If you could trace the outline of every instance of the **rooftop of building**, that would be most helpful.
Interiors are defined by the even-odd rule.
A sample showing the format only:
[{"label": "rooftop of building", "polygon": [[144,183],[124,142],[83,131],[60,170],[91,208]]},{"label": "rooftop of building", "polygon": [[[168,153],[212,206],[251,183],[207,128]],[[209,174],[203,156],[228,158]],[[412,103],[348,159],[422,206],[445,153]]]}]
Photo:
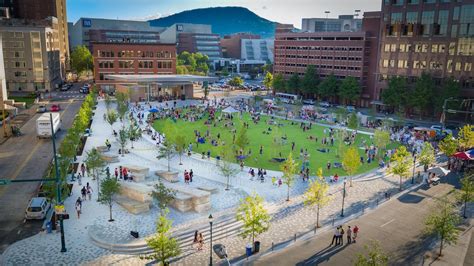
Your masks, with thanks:
[{"label": "rooftop of building", "polygon": [[102,45],[106,45],[117,46],[124,45],[131,46],[129,45],[140,46],[171,46],[175,47],[177,45],[174,43],[166,43],[162,42],[156,43],[147,43],[129,42],[91,42],[92,45],[98,45],[96,44]]},{"label": "rooftop of building", "polygon": [[355,15],[340,15],[336,18],[303,18],[303,20],[334,20],[361,20],[363,19],[357,18],[355,18]]},{"label": "rooftop of building", "polygon": [[20,19],[14,18],[13,18],[2,20],[0,20],[0,27],[50,27],[56,24],[58,24],[58,21],[56,17],[51,17],[46,18],[41,20]]},{"label": "rooftop of building", "polygon": [[187,84],[193,82],[202,82],[206,81],[211,82],[219,80],[217,77],[204,76],[190,75],[170,75],[148,74],[124,75],[119,75],[111,74],[104,77],[109,80],[113,80],[121,82],[131,83],[154,83],[162,85],[167,85],[174,84],[172,85]]}]

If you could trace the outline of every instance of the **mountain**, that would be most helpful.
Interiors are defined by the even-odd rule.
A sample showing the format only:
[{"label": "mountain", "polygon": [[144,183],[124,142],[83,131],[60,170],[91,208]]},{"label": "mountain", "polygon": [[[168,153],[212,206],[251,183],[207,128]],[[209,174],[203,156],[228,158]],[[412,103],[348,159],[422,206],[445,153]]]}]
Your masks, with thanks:
[{"label": "mountain", "polygon": [[227,34],[231,34],[241,32],[259,34],[263,37],[273,37],[276,23],[260,17],[248,9],[241,7],[214,7],[212,8],[204,8],[185,11],[158,19],[150,20],[150,24],[153,26],[168,27],[176,23],[182,23],[205,24],[212,25],[212,32],[222,36]]}]

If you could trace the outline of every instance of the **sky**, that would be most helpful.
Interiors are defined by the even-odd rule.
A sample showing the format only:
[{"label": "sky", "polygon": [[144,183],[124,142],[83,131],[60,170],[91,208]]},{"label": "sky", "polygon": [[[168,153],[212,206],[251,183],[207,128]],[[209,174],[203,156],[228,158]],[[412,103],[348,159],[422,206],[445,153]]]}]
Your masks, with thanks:
[{"label": "sky", "polygon": [[354,10],[369,11],[376,11],[380,10],[382,0],[67,0],[68,22],[75,22],[81,17],[85,17],[119,19],[144,20],[165,16],[191,9],[200,8],[222,6],[239,6],[246,7],[260,16],[269,20],[281,23],[292,24],[296,27],[301,27],[301,19],[313,17],[326,17],[325,11],[330,11],[329,17],[336,17],[342,14],[354,14]]}]

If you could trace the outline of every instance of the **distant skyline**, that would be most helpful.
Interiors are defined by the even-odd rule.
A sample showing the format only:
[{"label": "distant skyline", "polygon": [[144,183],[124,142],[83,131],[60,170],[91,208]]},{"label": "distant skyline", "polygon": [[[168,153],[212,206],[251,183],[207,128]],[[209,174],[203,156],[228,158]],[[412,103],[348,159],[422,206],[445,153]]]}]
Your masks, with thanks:
[{"label": "distant skyline", "polygon": [[326,17],[325,11],[330,11],[329,17],[334,18],[340,15],[354,14],[356,9],[361,10],[361,18],[363,12],[380,10],[382,0],[353,0],[349,1],[345,0],[178,0],[136,0],[132,1],[128,0],[67,0],[68,21],[75,23],[79,18],[84,17],[135,20],[146,20],[169,15],[190,9],[223,6],[237,6],[246,7],[260,16],[269,20],[281,23],[293,24],[296,27],[301,28],[301,18],[320,17]]}]

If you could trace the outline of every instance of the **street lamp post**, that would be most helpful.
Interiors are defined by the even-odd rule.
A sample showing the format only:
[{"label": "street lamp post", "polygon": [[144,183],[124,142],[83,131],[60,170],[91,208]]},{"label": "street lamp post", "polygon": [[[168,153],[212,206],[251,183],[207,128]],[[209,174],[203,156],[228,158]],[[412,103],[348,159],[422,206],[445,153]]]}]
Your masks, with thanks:
[{"label": "street lamp post", "polygon": [[213,221],[213,217],[211,213],[208,218],[209,218],[210,230],[210,250],[209,265],[211,266],[213,265],[212,252],[212,231]]},{"label": "street lamp post", "polygon": [[413,164],[413,170],[411,184],[414,184],[415,166],[416,168],[416,155],[414,155]]},{"label": "street lamp post", "polygon": [[341,215],[339,216],[344,217],[344,204],[346,193],[346,179],[344,179],[343,188],[343,195],[342,202]]}]

